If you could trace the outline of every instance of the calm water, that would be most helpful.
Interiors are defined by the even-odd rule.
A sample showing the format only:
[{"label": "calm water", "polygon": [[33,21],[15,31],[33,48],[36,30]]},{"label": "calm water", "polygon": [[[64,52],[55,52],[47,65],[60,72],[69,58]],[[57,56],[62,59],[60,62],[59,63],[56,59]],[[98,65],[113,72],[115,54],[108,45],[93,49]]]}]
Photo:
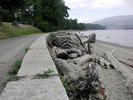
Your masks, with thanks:
[{"label": "calm water", "polygon": [[91,30],[87,31],[81,32],[81,34],[86,35],[93,33],[96,33],[97,39],[98,40],[109,42],[125,46],[129,47],[133,47],[133,30]]}]

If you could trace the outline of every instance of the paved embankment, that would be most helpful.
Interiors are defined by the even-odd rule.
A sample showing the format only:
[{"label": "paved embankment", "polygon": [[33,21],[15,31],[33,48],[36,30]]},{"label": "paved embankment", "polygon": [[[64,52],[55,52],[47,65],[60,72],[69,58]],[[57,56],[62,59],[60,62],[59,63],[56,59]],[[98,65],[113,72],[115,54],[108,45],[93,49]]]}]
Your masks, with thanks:
[{"label": "paved embankment", "polygon": [[[22,65],[17,75],[17,76],[22,77],[24,76],[25,77],[17,81],[11,82],[9,82],[4,90],[0,96],[0,100],[69,100],[65,90],[58,75],[58,73],[54,64],[54,63],[51,58],[49,52],[47,48],[46,37],[48,35],[43,35],[34,42],[29,49],[23,60]],[[44,70],[47,70],[50,69],[54,71],[57,75],[44,79],[33,79],[33,76],[39,73],[43,73]]]},{"label": "paved embankment", "polygon": [[5,78],[7,75],[7,74],[12,67],[16,61],[16,60],[20,59],[19,60],[23,58],[25,54],[25,49],[29,47],[32,43],[34,41],[42,34],[37,34],[33,35],[24,36],[13,38],[0,40],[0,90],[1,92],[5,85],[4,84],[2,84],[6,82]]}]

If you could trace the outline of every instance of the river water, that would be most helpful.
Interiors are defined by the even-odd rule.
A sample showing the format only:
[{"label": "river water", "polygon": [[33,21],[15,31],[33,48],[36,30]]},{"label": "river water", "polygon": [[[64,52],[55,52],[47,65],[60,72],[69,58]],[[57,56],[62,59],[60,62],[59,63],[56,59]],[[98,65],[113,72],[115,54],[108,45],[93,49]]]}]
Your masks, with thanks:
[{"label": "river water", "polygon": [[128,47],[132,47],[133,49],[133,30],[91,30],[87,31],[80,32],[80,34],[85,35],[86,35],[86,36],[92,33],[95,33],[96,35],[97,40],[99,40],[112,43],[125,46]]}]

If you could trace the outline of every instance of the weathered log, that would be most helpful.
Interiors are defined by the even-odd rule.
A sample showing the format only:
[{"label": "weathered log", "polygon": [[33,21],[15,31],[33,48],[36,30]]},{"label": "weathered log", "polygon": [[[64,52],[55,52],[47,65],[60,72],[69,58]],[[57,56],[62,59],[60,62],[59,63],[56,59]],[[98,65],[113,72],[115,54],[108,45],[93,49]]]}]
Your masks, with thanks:
[{"label": "weathered log", "polygon": [[68,59],[68,55],[66,51],[65,50],[60,48],[56,48],[55,53],[58,59],[59,58],[67,60]]},{"label": "weathered log", "polygon": [[73,90],[69,91],[70,92],[71,92],[73,96],[73,100],[77,100],[77,96],[78,97],[80,98],[79,100],[81,100],[82,97],[83,99],[84,98],[83,100],[86,100],[90,95],[91,100],[96,100],[92,98],[96,97],[95,98],[97,97],[97,100],[102,100],[100,96],[96,96],[99,94],[101,84],[101,80],[99,74],[99,66],[98,68],[97,64],[93,63],[89,64],[90,65],[85,67],[87,68],[83,68],[80,66],[78,66],[65,60],[60,59],[56,58],[54,60],[57,67],[61,74],[66,77],[68,81],[69,79],[70,84],[73,84]]},{"label": "weathered log", "polygon": [[67,36],[56,36],[56,38],[54,42],[54,45],[58,47],[65,48],[63,49],[68,49],[72,47],[72,46],[71,42],[70,44],[71,38]]},{"label": "weathered log", "polygon": [[[64,78],[64,81],[66,81],[68,90],[66,89],[68,94],[70,98],[70,100],[104,100],[103,97],[105,96],[101,95],[101,86],[100,69],[101,60],[95,58],[95,56],[91,55],[83,55],[86,53],[90,53],[91,51],[91,47],[88,40],[86,44],[84,44],[80,37],[76,34],[73,34],[69,39],[66,35],[64,36],[55,36],[60,39],[56,39],[55,43],[57,46],[57,48],[54,48],[55,54],[53,55],[57,55],[52,59],[54,59],[55,65],[56,65],[60,75]],[[66,49],[65,47],[66,45]],[[69,59],[70,58],[72,59]]]},{"label": "weathered log", "polygon": [[77,38],[79,41],[79,42],[81,45],[85,50],[87,53],[85,46],[80,38],[77,34],[75,34]]},{"label": "weathered log", "polygon": [[65,51],[67,52],[70,59],[73,59],[81,56],[82,54],[81,50],[80,49],[72,48]]},{"label": "weathered log", "polygon": [[77,58],[78,57],[78,53],[72,53],[67,56],[71,59]]},{"label": "weathered log", "polygon": [[90,43],[95,43],[96,41],[96,34],[94,33],[90,35],[89,34],[88,41]]},{"label": "weathered log", "polygon": [[106,69],[113,68],[111,69],[115,69],[115,66],[114,65],[103,58],[100,58],[89,55],[84,55],[86,56],[83,56],[79,58],[74,59],[74,60],[78,65],[82,66],[87,63],[94,62],[103,67]]},{"label": "weathered log", "polygon": [[68,64],[68,61],[62,59],[56,58],[54,58],[55,65],[56,65],[58,70],[60,70],[60,72],[64,75],[62,76],[69,77],[69,80],[76,80],[84,74],[81,75],[80,71],[82,71],[80,67],[70,62]]}]

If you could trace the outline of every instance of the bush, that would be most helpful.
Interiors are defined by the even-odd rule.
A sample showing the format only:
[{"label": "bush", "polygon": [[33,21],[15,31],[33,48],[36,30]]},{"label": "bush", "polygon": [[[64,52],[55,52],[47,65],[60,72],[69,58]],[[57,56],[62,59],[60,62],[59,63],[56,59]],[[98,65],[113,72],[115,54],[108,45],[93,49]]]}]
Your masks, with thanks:
[{"label": "bush", "polygon": [[44,32],[54,31],[55,29],[55,27],[48,22],[47,21],[43,21],[41,22],[40,22],[36,25],[37,27],[38,28]]}]

